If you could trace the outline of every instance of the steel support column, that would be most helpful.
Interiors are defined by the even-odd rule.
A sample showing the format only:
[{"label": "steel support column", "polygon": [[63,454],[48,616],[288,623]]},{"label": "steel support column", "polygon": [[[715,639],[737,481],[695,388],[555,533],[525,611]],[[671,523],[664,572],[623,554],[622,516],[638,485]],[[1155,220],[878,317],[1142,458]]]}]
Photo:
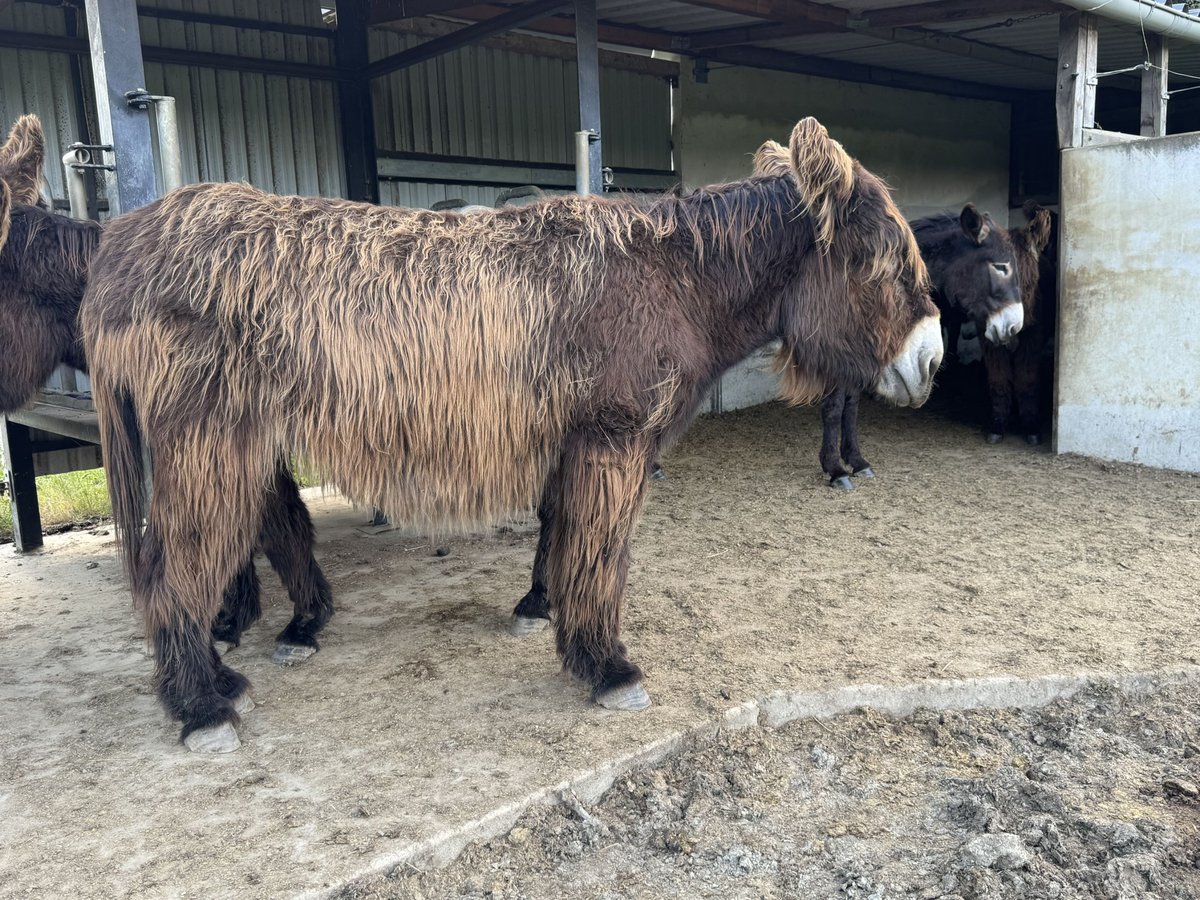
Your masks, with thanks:
[{"label": "steel support column", "polygon": [[124,93],[146,86],[136,4],[133,0],[85,0],[85,4],[100,137],[101,143],[113,146],[115,171],[107,173],[107,196],[110,213],[116,215],[150,203],[157,195],[149,112],[128,106]]},{"label": "steel support column", "polygon": [[30,428],[0,416],[0,439],[5,465],[5,476],[11,492],[14,539],[16,550],[22,553],[42,546],[43,540],[30,433]]},{"label": "steel support column", "polygon": [[603,192],[600,91],[599,76],[598,31],[596,0],[574,0],[579,103],[579,131],[592,133],[596,136],[590,140],[588,166],[588,193],[599,194]]},{"label": "steel support column", "polygon": [[369,57],[368,32],[370,13],[367,0],[339,0],[337,7],[337,27],[334,39],[337,66],[342,78],[338,83],[339,111],[346,180],[346,195],[348,199],[375,203],[379,202],[376,143],[370,82],[368,73]]}]

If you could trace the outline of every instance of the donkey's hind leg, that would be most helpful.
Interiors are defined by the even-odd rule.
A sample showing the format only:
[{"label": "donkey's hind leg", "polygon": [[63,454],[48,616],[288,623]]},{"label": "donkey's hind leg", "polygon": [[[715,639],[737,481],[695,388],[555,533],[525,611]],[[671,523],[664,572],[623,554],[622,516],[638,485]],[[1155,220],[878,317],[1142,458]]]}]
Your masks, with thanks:
[{"label": "donkey's hind leg", "polygon": [[259,543],[286,588],[294,606],[294,616],[277,638],[277,645],[273,658],[278,663],[287,665],[304,661],[319,649],[318,636],[333,614],[331,588],[313,554],[315,532],[311,518],[286,463],[281,461],[277,467],[271,491],[265,496]]},{"label": "donkey's hind leg", "polygon": [[866,478],[874,478],[874,472],[861,453],[858,434],[858,414],[861,392],[847,392],[845,396],[841,425],[841,457],[851,468],[853,474]]},{"label": "donkey's hind leg", "polygon": [[514,609],[509,632],[515,636],[524,636],[540,631],[549,623],[551,614],[546,582],[546,570],[551,530],[555,516],[555,504],[559,487],[557,471],[547,479],[538,508],[539,532],[533,567],[531,587]]},{"label": "donkey's hind leg", "polygon": [[248,708],[247,679],[222,663],[213,645],[211,631],[225,587],[252,551],[262,490],[244,470],[231,462],[231,447],[193,435],[182,435],[161,444],[168,448],[156,455],[154,492],[133,590],[155,650],[155,684],[166,711],[183,723],[181,737],[191,750],[228,752],[240,745],[235,729],[239,721],[239,709]]},{"label": "donkey's hind leg", "polygon": [[564,454],[548,549],[547,585],[554,602],[557,646],[567,669],[591,685],[595,701],[610,709],[639,710],[650,705],[639,668],[628,660],[620,636],[621,607],[629,563],[629,543],[647,491],[647,450],[637,442],[597,433],[572,435]]},{"label": "donkey's hind leg", "polygon": [[829,477],[831,487],[848,491],[854,489],[849,474],[843,466],[839,451],[839,441],[842,424],[842,415],[847,395],[842,390],[834,390],[824,400],[821,406],[822,426],[823,430],[820,460],[822,468]]},{"label": "donkey's hind leg", "polygon": [[231,648],[239,646],[242,633],[261,617],[260,586],[252,554],[225,590],[221,607],[213,624],[212,633],[214,641],[227,643]]}]

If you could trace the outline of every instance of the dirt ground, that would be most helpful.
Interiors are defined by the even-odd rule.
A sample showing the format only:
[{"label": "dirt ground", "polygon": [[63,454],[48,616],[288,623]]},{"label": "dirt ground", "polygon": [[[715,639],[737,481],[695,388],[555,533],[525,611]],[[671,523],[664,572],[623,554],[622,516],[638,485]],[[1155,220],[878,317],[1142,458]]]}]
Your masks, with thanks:
[{"label": "dirt ground", "polygon": [[898,721],[867,710],[833,720],[725,733],[661,765],[622,778],[590,809],[568,794],[556,806],[535,808],[499,839],[472,847],[450,868],[423,874],[407,867],[354,884],[339,895],[340,900],[484,898],[632,900],[666,898],[747,898],[981,900],[1153,900],[1194,900],[1200,893],[1200,690],[1194,682],[1147,696],[1130,696],[1104,685],[1036,711],[922,712]]},{"label": "dirt ground", "polygon": [[934,410],[915,413],[864,407],[864,450],[880,476],[849,495],[829,490],[816,462],[820,423],[815,410],[771,407],[699,422],[664,463],[670,478],[654,485],[635,544],[625,623],[625,642],[646,671],[654,707],[641,714],[610,713],[589,704],[585,689],[561,674],[548,633],[514,639],[503,630],[512,606],[527,588],[534,538],[532,523],[452,539],[362,533],[363,515],[334,497],[311,501],[321,541],[317,552],[334,588],[338,610],[319,654],[303,666],[282,670],[269,662],[274,636],[290,616],[283,595],[264,568],[266,615],[228,661],[250,677],[257,706],[241,728],[242,750],[220,758],[184,752],[150,692],[150,666],[106,528],[52,537],[41,554],[0,560],[0,896],[277,896],[331,888],[395,860],[416,842],[484,815],[772,691],[992,675],[1171,670],[1200,662],[1196,634],[1200,480],[1190,476],[1054,456],[1016,441],[986,447],[976,428],[949,421]]}]

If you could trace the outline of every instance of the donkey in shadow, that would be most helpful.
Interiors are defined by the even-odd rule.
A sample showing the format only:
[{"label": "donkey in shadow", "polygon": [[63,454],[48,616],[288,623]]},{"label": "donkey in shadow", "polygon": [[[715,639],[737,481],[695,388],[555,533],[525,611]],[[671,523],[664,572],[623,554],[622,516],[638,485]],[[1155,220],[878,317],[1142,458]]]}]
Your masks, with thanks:
[{"label": "donkey in shadow", "polygon": [[[967,203],[957,217],[941,213],[910,222],[932,279],[934,301],[938,304],[946,334],[947,360],[953,357],[962,325],[972,322],[985,345],[985,360],[991,359],[989,373],[994,372],[997,385],[1009,383],[1015,370],[1011,360],[1025,342],[1018,338],[1032,309],[1028,287],[1028,272],[1037,280],[1038,254],[1046,244],[1040,233],[1040,218],[1019,229],[1000,229],[988,214]],[[859,393],[834,391],[824,398],[821,408],[823,435],[819,461],[834,488],[853,490],[852,474],[870,479],[875,473],[861,452],[858,434]],[[1023,357],[1018,371],[1024,373],[1027,368]],[[1011,404],[1011,391],[1006,396]]]}]

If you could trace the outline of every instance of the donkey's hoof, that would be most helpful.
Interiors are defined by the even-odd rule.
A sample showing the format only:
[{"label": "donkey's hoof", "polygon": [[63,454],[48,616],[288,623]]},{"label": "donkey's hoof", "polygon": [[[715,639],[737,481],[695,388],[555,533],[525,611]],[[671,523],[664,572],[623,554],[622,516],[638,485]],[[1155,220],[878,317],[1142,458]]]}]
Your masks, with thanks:
[{"label": "donkey's hoof", "polygon": [[854,476],[869,479],[876,477],[871,467],[867,466],[854,472]]},{"label": "donkey's hoof", "polygon": [[1026,434],[1025,440],[1028,445],[1033,446],[1041,445],[1041,435],[1037,433]]},{"label": "donkey's hoof", "polygon": [[248,690],[242,690],[244,691],[231,701],[235,712],[240,716],[247,714],[255,708],[255,704]]},{"label": "donkey's hoof", "polygon": [[1000,433],[992,432],[986,435],[986,443],[993,445],[1001,443],[1004,439],[1004,434]]},{"label": "donkey's hoof", "polygon": [[635,683],[616,687],[596,694],[594,698],[597,703],[607,709],[623,711],[640,711],[650,707],[651,703],[650,697],[644,687],[639,681]]},{"label": "donkey's hoof", "polygon": [[316,649],[310,646],[278,643],[272,657],[273,662],[285,666],[297,665],[305,661],[315,653]]},{"label": "donkey's hoof", "polygon": [[522,637],[541,631],[549,624],[549,620],[542,617],[531,617],[513,614],[509,630],[513,636]]},{"label": "donkey's hoof", "polygon": [[830,479],[830,487],[836,489],[844,491],[850,491],[854,490],[854,486],[850,476],[845,475]]},{"label": "donkey's hoof", "polygon": [[193,731],[184,738],[184,743],[188,749],[194,752],[209,753],[228,753],[237,750],[240,746],[240,740],[234,727],[230,723],[226,722],[219,725]]}]

